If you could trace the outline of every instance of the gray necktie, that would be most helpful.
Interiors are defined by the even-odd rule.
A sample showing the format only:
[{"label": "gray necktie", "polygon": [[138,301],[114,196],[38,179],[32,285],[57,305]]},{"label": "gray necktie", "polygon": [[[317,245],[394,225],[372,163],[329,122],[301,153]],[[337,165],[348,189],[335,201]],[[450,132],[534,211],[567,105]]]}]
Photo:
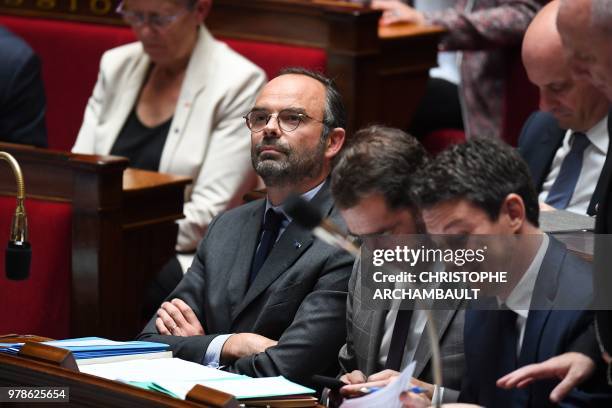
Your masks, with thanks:
[{"label": "gray necktie", "polygon": [[590,144],[588,137],[584,133],[575,132],[572,136],[572,145],[570,151],[564,159],[561,166],[559,173],[545,201],[548,204],[558,209],[563,209],[567,208],[575,189],[582,167],[584,151]]}]

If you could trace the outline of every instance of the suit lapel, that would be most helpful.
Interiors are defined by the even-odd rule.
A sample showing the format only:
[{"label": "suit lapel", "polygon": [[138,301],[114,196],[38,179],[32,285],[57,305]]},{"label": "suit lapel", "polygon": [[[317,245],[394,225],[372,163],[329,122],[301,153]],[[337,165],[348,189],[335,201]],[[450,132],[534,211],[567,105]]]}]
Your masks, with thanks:
[{"label": "suit lapel", "polygon": [[263,199],[260,204],[254,208],[248,216],[248,218],[242,227],[237,248],[244,256],[236,256],[230,277],[228,283],[228,295],[230,298],[231,310],[236,310],[242,301],[247,290],[248,276],[249,276],[252,259],[255,252],[255,248],[258,243],[266,203]]},{"label": "suit lapel", "polygon": [[378,371],[378,359],[380,352],[380,347],[384,331],[384,323],[388,311],[384,310],[376,310],[371,312],[372,314],[372,322],[369,333],[370,337],[365,373],[370,375]]},{"label": "suit lapel", "polygon": [[[211,61],[213,61],[213,52],[215,44],[212,36],[204,26],[200,26],[197,41],[188,65],[187,69],[175,110],[169,133],[166,140],[160,161],[159,171],[164,172],[168,172],[177,147],[185,132],[187,122],[192,112],[197,97],[203,92],[206,85],[206,79],[211,77],[208,71],[211,69]],[[202,134],[202,138],[209,136]]]},{"label": "suit lapel", "polygon": [[[597,214],[598,205],[603,199],[608,192],[607,190],[610,185],[610,177],[612,177],[612,155],[612,143],[609,143],[607,155],[603,166],[595,189],[591,198],[587,212],[588,215],[592,216]],[[607,125],[608,135],[612,135],[612,111],[610,111],[608,115],[608,123]]]},{"label": "suit lapel", "polygon": [[538,159],[533,162],[534,168],[533,174],[536,179],[534,180],[539,192],[541,189],[546,177],[550,171],[554,157],[557,151],[561,147],[564,138],[567,131],[556,126],[551,126],[541,139],[541,147],[539,151],[540,155]]},{"label": "suit lapel", "polygon": [[557,290],[560,270],[563,264],[566,253],[562,244],[549,235],[549,246],[543,259],[535,285],[529,314],[527,319],[518,364],[522,366],[536,362],[537,353],[544,328],[554,304],[554,300]]},{"label": "suit lapel", "polygon": [[138,59],[133,67],[126,77],[124,82],[113,91],[121,94],[111,99],[113,105],[108,116],[113,118],[107,121],[98,134],[100,138],[100,146],[96,148],[96,151],[106,154],[110,154],[111,150],[129,115],[135,109],[138,97],[148,72],[150,65],[150,59],[142,50],[142,56]]},{"label": "suit lapel", "polygon": [[[425,367],[427,366],[432,355],[431,344],[428,333],[430,322],[428,321],[425,326],[423,331],[420,336],[414,358],[417,362],[415,369],[414,376],[416,377],[420,376]],[[432,319],[436,330],[438,345],[440,341],[450,323],[457,312],[457,308],[459,308],[461,301],[457,301],[453,310],[432,310],[431,313]],[[406,361],[405,363],[410,363]]]},{"label": "suit lapel", "polygon": [[[245,297],[233,313],[233,320],[256,298],[263,292],[280,276],[311,246],[314,239],[311,232],[300,227],[295,222],[291,222],[288,226],[272,249],[266,260],[246,293]],[[326,181],[324,185],[311,202],[318,208],[324,216],[328,216],[332,209],[333,203],[329,189],[329,183]],[[245,268],[246,274],[250,269],[250,265],[251,257],[247,268]],[[244,280],[249,280],[245,275]],[[255,239],[257,245],[258,238]]]}]

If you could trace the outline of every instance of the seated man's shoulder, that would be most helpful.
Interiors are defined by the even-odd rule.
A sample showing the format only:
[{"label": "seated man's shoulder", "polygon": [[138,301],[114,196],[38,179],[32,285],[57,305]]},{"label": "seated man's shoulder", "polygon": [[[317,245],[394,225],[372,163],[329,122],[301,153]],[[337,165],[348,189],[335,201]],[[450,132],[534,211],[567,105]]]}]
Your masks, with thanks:
[{"label": "seated man's shoulder", "polygon": [[35,53],[25,40],[5,28],[0,26],[0,59],[2,62],[0,66],[11,67],[22,63],[33,57]]}]

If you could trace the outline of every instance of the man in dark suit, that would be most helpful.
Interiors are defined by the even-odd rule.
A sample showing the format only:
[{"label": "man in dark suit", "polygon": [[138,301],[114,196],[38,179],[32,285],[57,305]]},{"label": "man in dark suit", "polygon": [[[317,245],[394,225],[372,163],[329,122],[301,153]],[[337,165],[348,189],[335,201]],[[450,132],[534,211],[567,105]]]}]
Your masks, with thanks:
[{"label": "man in dark suit", "polygon": [[258,97],[254,108],[245,117],[252,136],[252,159],[254,168],[267,185],[267,199],[253,202],[227,212],[214,219],[199,246],[195,260],[183,279],[145,328],[140,338],[170,344],[175,356],[210,366],[222,365],[227,370],[256,377],[281,375],[306,384],[312,375],[318,373],[333,375],[337,372],[336,356],[345,339],[345,311],[347,284],[353,262],[349,255],[313,238],[310,232],[298,227],[283,211],[282,204],[290,193],[299,193],[337,223],[343,225],[340,216],[334,207],[327,180],[332,160],[342,147],[344,140],[345,113],[340,96],[332,82],[318,74],[300,69],[286,70],[266,85]]},{"label": "man in dark suit", "polygon": [[47,147],[47,140],[45,120],[46,101],[41,74],[41,64],[39,59],[26,42],[0,26],[0,140],[6,142],[35,145],[41,147]]},{"label": "man in dark suit", "polygon": [[[493,407],[539,407],[552,406],[548,396],[559,380],[552,379],[532,384],[522,389],[505,390],[497,387],[496,380],[518,367],[543,361],[556,355],[571,351],[589,328],[593,318],[592,312],[586,310],[592,301],[591,275],[589,265],[569,253],[561,243],[543,233],[538,227],[538,202],[526,165],[512,148],[497,141],[476,138],[443,152],[415,178],[413,192],[420,208],[428,232],[433,234],[488,235],[498,236],[489,245],[489,253],[496,253],[495,243],[504,237],[513,237],[510,242],[518,242],[513,252],[509,247],[497,248],[510,253],[520,253],[521,257],[512,257],[512,265],[500,265],[518,271],[509,277],[509,284],[496,286],[496,296],[502,310],[466,310],[464,339],[466,362],[466,373],[459,401]],[[575,389],[562,401],[570,406],[609,406],[612,402],[612,396],[600,392],[604,384],[598,383],[583,389]]]},{"label": "man in dark suit", "polygon": [[[612,372],[612,315],[609,306],[605,306],[609,297],[612,281],[609,266],[612,262],[611,242],[608,234],[612,229],[612,166],[606,164],[600,177],[601,193],[596,210],[594,265],[595,295],[597,324],[590,329],[597,332],[598,347],[589,360],[579,353],[567,353],[550,359],[542,363],[524,367],[503,378],[502,385],[508,388],[546,378],[561,378],[563,386],[557,388],[551,398],[558,402],[568,390],[597,375],[602,379],[607,376],[601,372],[593,373],[596,362],[603,358],[608,365],[608,373]],[[586,80],[606,94],[608,100],[612,102],[612,34],[609,28],[612,21],[612,0],[561,0],[556,22],[573,76],[576,80]],[[608,383],[612,387],[612,374],[607,374]],[[587,344],[582,351],[589,353],[591,347]]]},{"label": "man in dark suit", "polygon": [[[431,350],[426,331],[427,317],[423,310],[400,310],[396,307],[390,310],[372,310],[362,303],[361,282],[362,267],[357,259],[349,283],[349,293],[347,305],[347,341],[340,352],[339,357],[343,374],[341,380],[349,385],[340,390],[344,396],[359,394],[362,387],[385,385],[398,375],[398,371],[413,361],[417,361],[413,382],[427,390],[428,399],[438,398],[446,402],[456,402],[463,374],[463,311],[455,309],[432,311],[433,323],[441,340],[441,350],[443,365],[444,388],[435,392],[431,370]],[[351,137],[350,143],[342,150],[332,173],[332,194],[351,235],[365,239],[385,234],[415,234],[420,232],[418,214],[409,193],[414,173],[427,162],[427,153],[416,139],[398,129],[376,126],[372,126],[361,130]]]},{"label": "man in dark suit", "polygon": [[609,137],[612,122],[608,120],[608,101],[602,92],[586,80],[573,78],[570,66],[566,60],[560,36],[556,27],[556,18],[559,6],[559,1],[553,1],[543,8],[529,25],[523,41],[522,58],[530,81],[539,88],[541,112],[534,113],[525,124],[519,140],[519,151],[529,166],[541,202],[558,209],[566,209],[577,213],[593,215],[605,189],[600,176],[603,168],[612,167],[612,159],[607,160],[609,148]]}]

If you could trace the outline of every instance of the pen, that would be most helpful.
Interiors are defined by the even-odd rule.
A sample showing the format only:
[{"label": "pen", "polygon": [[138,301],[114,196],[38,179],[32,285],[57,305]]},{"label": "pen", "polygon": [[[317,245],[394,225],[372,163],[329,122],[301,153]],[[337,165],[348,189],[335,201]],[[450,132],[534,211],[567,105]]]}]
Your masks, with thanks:
[{"label": "pen", "polygon": [[[383,388],[384,387],[363,387],[359,389],[360,392],[364,394],[369,394],[377,391]],[[409,388],[408,387],[407,391],[417,394],[425,393],[425,389],[422,388],[417,386],[413,386]]]}]

